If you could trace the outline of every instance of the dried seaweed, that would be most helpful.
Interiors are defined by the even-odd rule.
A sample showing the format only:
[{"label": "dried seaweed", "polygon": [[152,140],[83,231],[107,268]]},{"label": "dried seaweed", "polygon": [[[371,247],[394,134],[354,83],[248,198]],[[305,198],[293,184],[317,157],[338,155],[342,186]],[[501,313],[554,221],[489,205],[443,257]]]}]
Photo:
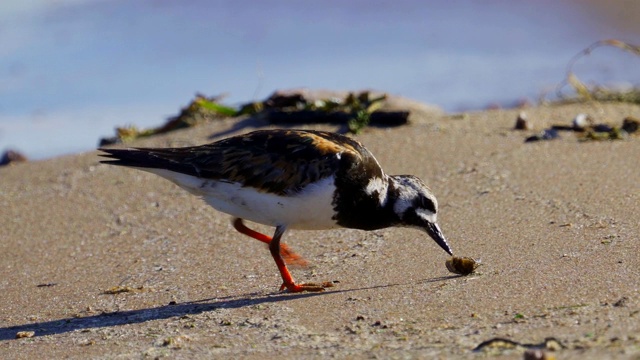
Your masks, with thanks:
[{"label": "dried seaweed", "polygon": [[260,116],[272,124],[279,124],[296,125],[301,124],[324,123],[346,125],[349,132],[357,133],[370,124],[374,124],[386,126],[399,126],[407,123],[409,113],[405,111],[383,112],[379,111],[387,97],[385,94],[373,97],[367,90],[359,93],[350,92],[344,99],[333,98],[311,101],[307,99],[300,93],[283,94],[275,93],[265,101],[246,104],[241,108],[240,113],[251,115]]},{"label": "dried seaweed", "polygon": [[552,140],[560,137],[559,131],[575,132],[580,141],[605,140],[621,140],[640,135],[640,119],[629,116],[623,119],[622,123],[618,126],[611,125],[603,123],[595,123],[592,117],[585,114],[578,114],[571,125],[555,124],[539,133],[526,138],[524,142],[531,142],[545,140]]},{"label": "dried seaweed", "polygon": [[501,337],[497,337],[482,342],[471,351],[477,352],[483,352],[494,355],[500,355],[508,351],[518,350],[525,353],[530,350],[544,350],[547,357],[538,357],[541,359],[552,359],[554,358],[552,354],[545,352],[548,351],[558,351],[566,348],[561,341],[553,337],[546,337],[543,342],[537,343],[523,343],[506,338]]},{"label": "dried seaweed", "polygon": [[102,292],[102,294],[109,295],[113,295],[125,293],[132,293],[144,291],[144,287],[142,286],[135,287],[125,286],[116,286]]},{"label": "dried seaweed", "polygon": [[116,136],[108,138],[101,138],[99,145],[102,146],[118,143],[125,143],[137,139],[165,133],[176,130],[196,126],[217,119],[225,117],[236,116],[238,111],[230,107],[220,104],[221,96],[207,97],[198,93],[190,104],[183,108],[180,113],[176,116],[169,118],[165,124],[156,128],[144,129],[139,129],[134,126],[120,127],[116,128]]},{"label": "dried seaweed", "polygon": [[596,140],[622,140],[627,138],[631,135],[637,135],[640,127],[640,120],[629,116],[625,118],[620,126],[611,126],[604,124],[597,124],[586,128],[583,134],[579,139],[583,141]]},{"label": "dried seaweed", "polygon": [[350,92],[344,99],[331,98],[312,101],[306,99],[302,93],[298,92],[284,95],[276,92],[264,101],[247,103],[236,109],[220,103],[222,96],[208,97],[198,94],[190,104],[181,110],[180,114],[171,118],[163,125],[159,127],[146,129],[140,129],[134,126],[116,128],[116,136],[100,139],[100,146],[129,142],[136,139],[169,132],[174,130],[196,126],[220,118],[246,115],[259,117],[263,118],[272,124],[289,124],[329,123],[345,125],[350,132],[357,133],[371,123],[386,126],[394,126],[403,125],[408,122],[409,111],[378,111],[387,98],[386,94],[373,96],[367,90],[359,93]]},{"label": "dried seaweed", "polygon": [[[592,101],[609,102],[623,102],[627,103],[640,104],[640,88],[634,87],[628,90],[614,90],[602,85],[588,85],[581,81],[574,71],[575,64],[581,59],[589,55],[596,49],[602,47],[614,47],[633,54],[640,56],[640,46],[633,45],[616,39],[605,40],[597,41],[574,56],[569,62],[567,66],[566,77],[558,86],[556,90],[556,94],[561,103],[571,103]],[[570,94],[566,94],[562,92],[566,86],[570,86],[574,92]]]}]

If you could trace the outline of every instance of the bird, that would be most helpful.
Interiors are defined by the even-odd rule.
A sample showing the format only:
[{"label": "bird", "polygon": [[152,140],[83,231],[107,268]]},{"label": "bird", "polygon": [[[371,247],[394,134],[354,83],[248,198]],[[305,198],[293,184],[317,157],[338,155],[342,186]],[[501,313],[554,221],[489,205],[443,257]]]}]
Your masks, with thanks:
[{"label": "bird", "polygon": [[[269,129],[230,137],[204,145],[168,148],[98,148],[102,153],[101,163],[128,167],[149,172],[167,179],[202,199],[215,209],[232,216],[234,228],[239,232],[267,244],[283,281],[280,290],[294,293],[308,291],[322,291],[334,285],[330,282],[316,283],[295,283],[286,263],[305,265],[306,261],[280,240],[288,229],[319,230],[346,228],[370,231],[392,227],[416,228],[426,232],[449,256],[454,254],[437,222],[438,202],[430,188],[418,177],[411,175],[387,175],[371,152],[358,141],[348,136],[332,132],[294,129]],[[262,234],[245,225],[244,220],[275,227],[273,236]]]}]

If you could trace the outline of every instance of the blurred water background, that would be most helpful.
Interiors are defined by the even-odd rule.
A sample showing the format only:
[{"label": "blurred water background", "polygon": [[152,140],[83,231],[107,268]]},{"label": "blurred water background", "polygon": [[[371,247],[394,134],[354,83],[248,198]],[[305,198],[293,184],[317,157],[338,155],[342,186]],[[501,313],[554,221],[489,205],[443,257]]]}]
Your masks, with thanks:
[{"label": "blurred water background", "polygon": [[[94,149],[100,137],[113,135],[113,127],[134,124],[140,127],[156,126],[175,114],[199,92],[209,96],[226,93],[225,104],[234,105],[265,98],[275,90],[301,87],[342,90],[375,89],[437,105],[451,112],[481,109],[494,105],[509,106],[527,100],[535,103],[542,94],[552,93],[565,76],[566,65],[574,55],[597,40],[612,38],[640,44],[640,1],[516,1],[502,0],[470,1],[390,1],[368,0],[287,1],[51,0],[5,0],[0,3],[0,151],[11,148],[22,152],[33,160]],[[585,82],[637,87],[640,82],[640,59],[616,49],[603,47],[579,62],[574,70]]]}]

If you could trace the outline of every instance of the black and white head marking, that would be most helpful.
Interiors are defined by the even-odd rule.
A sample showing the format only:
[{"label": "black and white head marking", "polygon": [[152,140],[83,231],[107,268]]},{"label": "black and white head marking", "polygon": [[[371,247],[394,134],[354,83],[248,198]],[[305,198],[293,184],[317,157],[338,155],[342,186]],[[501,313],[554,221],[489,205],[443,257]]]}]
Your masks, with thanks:
[{"label": "black and white head marking", "polygon": [[437,200],[431,191],[419,178],[408,175],[402,175],[390,177],[394,199],[393,210],[400,219],[402,225],[422,229],[443,249],[448,253],[452,255],[452,251],[437,223]]},{"label": "black and white head marking", "polygon": [[401,219],[406,215],[407,211],[415,211],[417,215],[431,222],[436,222],[437,204],[437,200],[429,188],[417,177],[409,175],[392,176],[391,178],[394,184],[394,189],[396,193],[396,197],[394,205],[394,211]]},{"label": "black and white head marking", "polygon": [[367,195],[377,198],[378,202],[381,207],[383,207],[387,204],[389,182],[388,178],[384,173],[382,177],[372,177],[367,184],[365,191]]}]

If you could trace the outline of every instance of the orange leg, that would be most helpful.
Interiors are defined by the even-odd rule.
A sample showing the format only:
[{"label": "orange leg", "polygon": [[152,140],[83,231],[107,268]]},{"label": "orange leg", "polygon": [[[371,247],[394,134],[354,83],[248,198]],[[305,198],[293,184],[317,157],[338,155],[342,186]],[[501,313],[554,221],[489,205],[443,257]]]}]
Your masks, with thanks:
[{"label": "orange leg", "polygon": [[[258,232],[249,228],[243,223],[243,219],[239,218],[235,218],[233,221],[233,225],[235,229],[239,232],[269,245],[273,239],[271,237]],[[285,244],[281,244],[280,249],[281,255],[285,262],[290,265],[304,267],[308,265],[308,261],[296,253],[289,247]]]},{"label": "orange leg", "polygon": [[284,261],[281,255],[280,240],[286,230],[286,226],[277,226],[273,238],[269,244],[269,248],[283,279],[283,283],[280,288],[280,292],[286,288],[289,292],[318,291],[324,291],[325,288],[333,286],[333,284],[329,282],[318,284],[311,283],[303,284],[295,284],[293,278],[288,270]]},{"label": "orange leg", "polygon": [[241,218],[236,218],[233,222],[234,228],[240,232],[253,238],[268,244],[272,256],[280,272],[283,282],[280,288],[280,292],[286,288],[290,292],[317,291],[322,291],[327,287],[333,287],[332,283],[328,282],[317,284],[310,283],[306,284],[295,284],[294,280],[287,267],[284,258],[288,258],[287,262],[299,263],[301,260],[306,265],[306,261],[296,254],[283,244],[280,244],[280,239],[286,230],[286,226],[277,226],[273,238],[255,231],[246,227]]}]

